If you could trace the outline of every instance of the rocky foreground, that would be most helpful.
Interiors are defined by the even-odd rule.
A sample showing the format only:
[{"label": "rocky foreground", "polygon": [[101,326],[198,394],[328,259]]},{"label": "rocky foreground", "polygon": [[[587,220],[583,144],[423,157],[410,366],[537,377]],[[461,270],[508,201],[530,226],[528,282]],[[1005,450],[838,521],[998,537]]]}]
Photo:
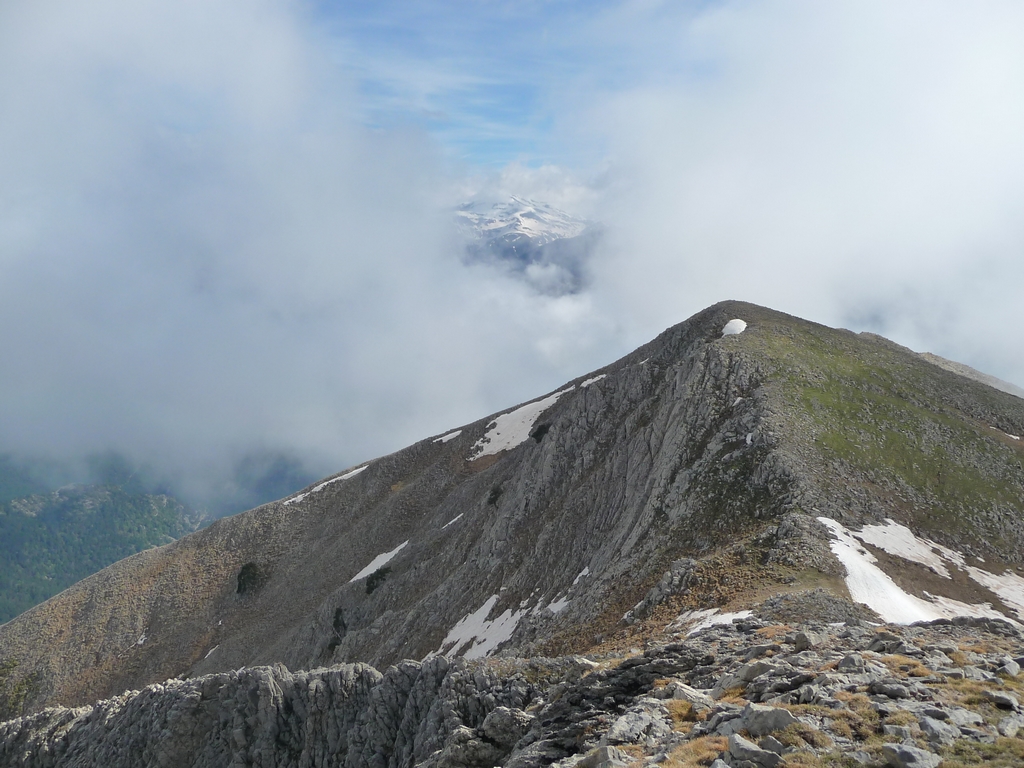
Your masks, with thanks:
[{"label": "rocky foreground", "polygon": [[904,767],[1024,765],[1024,675],[1024,634],[1006,621],[957,618],[909,626],[875,626],[856,619],[837,624],[782,624],[754,616],[661,640],[624,656],[611,654],[530,660],[496,658],[474,661],[436,657],[394,665],[382,673],[360,663],[293,673],[281,666],[247,669],[151,686],[88,707],[51,709],[0,725],[0,766],[346,766],[350,768],[545,766],[604,768],[631,766],[771,768],[778,766],[886,765]]}]

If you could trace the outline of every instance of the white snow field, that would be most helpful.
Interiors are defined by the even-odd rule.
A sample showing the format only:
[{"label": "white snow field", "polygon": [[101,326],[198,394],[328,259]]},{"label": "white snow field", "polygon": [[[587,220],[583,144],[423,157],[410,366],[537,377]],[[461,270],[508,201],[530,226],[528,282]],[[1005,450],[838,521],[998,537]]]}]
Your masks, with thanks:
[{"label": "white snow field", "polygon": [[859,539],[889,553],[930,568],[942,577],[950,578],[947,566],[955,566],[967,571],[971,578],[997,595],[1018,614],[1018,618],[1024,618],[1024,580],[1015,574],[997,576],[973,567],[966,567],[963,555],[928,540],[915,536],[909,529],[890,520],[883,525],[866,526],[861,532],[851,531],[837,521],[824,517],[817,517],[835,537],[830,543],[832,551],[848,571],[845,581],[853,600],[867,605],[888,622],[902,624],[959,616],[1001,618],[1016,623],[1014,619],[995,609],[988,603],[968,604],[943,596],[926,593],[927,599],[918,598],[905,592],[875,564],[878,560],[860,544]]},{"label": "white snow field", "polygon": [[368,576],[391,561],[405,546],[409,544],[408,540],[389,552],[383,553],[377,556],[364,568],[351,578],[349,583],[351,583]]},{"label": "white snow field", "polygon": [[470,453],[469,461],[516,447],[528,439],[534,424],[541,414],[555,403],[561,396],[575,388],[571,386],[542,399],[522,406],[515,410],[497,417],[483,437],[475,443]]},{"label": "white snow field", "polygon": [[1024,619],[1024,578],[1008,571],[1002,575],[997,575],[975,567],[968,567],[967,570],[972,579],[994,592],[1004,603],[1015,611],[1020,618]]},{"label": "white snow field", "polygon": [[288,505],[298,503],[312,493],[316,493],[332,483],[348,479],[360,473],[368,468],[370,464],[366,464],[339,476],[323,482],[314,487],[308,492],[301,493],[283,502],[283,505]]},{"label": "white snow field", "polygon": [[888,553],[928,567],[940,576],[951,578],[945,562],[950,562],[962,569],[966,567],[963,557],[958,553],[930,540],[918,537],[908,528],[888,518],[884,524],[864,526],[861,531],[852,534],[862,541],[877,547]]},{"label": "white snow field", "polygon": [[459,513],[456,517],[452,519],[442,526],[442,531],[448,527],[462,518],[464,513]]},{"label": "white snow field", "polygon": [[605,378],[606,378],[607,374],[600,374],[600,375],[593,377],[582,382],[580,385],[581,388],[585,388]]},{"label": "white snow field", "polygon": [[587,566],[577,575],[572,583],[572,586],[576,586],[582,578],[589,576],[590,574],[589,566]]},{"label": "white snow field", "polygon": [[732,319],[725,325],[722,332],[722,336],[733,335],[737,335],[743,332],[747,326],[746,322],[741,319]]},{"label": "white snow field", "polygon": [[444,655],[450,658],[455,656],[469,644],[463,655],[466,659],[481,658],[490,654],[511,637],[519,621],[528,611],[525,609],[514,612],[509,608],[491,621],[487,617],[498,600],[497,593],[488,598],[478,610],[467,615],[456,624],[441,643],[439,653],[449,646]]},{"label": "white snow field", "polygon": [[457,437],[461,434],[462,430],[456,430],[434,440],[433,442],[438,443],[445,443]]}]

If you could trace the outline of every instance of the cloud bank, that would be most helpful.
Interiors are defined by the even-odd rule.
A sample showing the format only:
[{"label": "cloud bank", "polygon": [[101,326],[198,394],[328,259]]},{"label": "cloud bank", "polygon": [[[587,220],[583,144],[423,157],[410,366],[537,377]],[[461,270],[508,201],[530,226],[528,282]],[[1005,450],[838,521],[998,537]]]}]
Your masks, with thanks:
[{"label": "cloud bank", "polygon": [[782,3],[728,2],[711,5],[701,14],[671,13],[662,5],[624,7],[592,29],[598,43],[628,22],[638,47],[648,28],[653,38],[675,37],[662,71],[640,86],[600,93],[570,119],[574,126],[597,126],[574,140],[608,148],[612,180],[599,213],[616,240],[600,262],[595,303],[614,307],[636,327],[636,339],[688,311],[725,297],[748,299],[826,323],[881,332],[915,348],[933,350],[1017,382],[1024,381],[1024,342],[1019,313],[1024,277],[1024,61],[1024,12],[1018,4],[991,2],[966,7],[956,3]]},{"label": "cloud bank", "polygon": [[[450,227],[451,179],[439,166],[435,149],[421,132],[368,130],[354,121],[356,95],[312,21],[290,5],[266,2],[106,2],[83,9],[70,2],[8,3],[0,11],[0,205],[0,352],[4,361],[0,451],[66,457],[113,449],[154,466],[194,499],[209,499],[253,454],[282,453],[323,474],[484,414],[495,400],[508,403],[563,377],[567,362],[557,335],[578,322],[579,308],[545,301],[495,275],[463,268]],[[509,383],[509,371],[520,371],[522,381]]]},{"label": "cloud bank", "polygon": [[[512,162],[496,173],[453,164],[443,137],[472,135],[468,128],[383,120],[359,77],[358,48],[306,5],[265,0],[97,1],[86,9],[62,0],[0,5],[0,260],[1,452],[69,458],[112,449],[151,465],[200,504],[261,484],[262,473],[323,475],[529,398],[611,360],[710,303],[727,298],[749,300],[829,324],[876,331],[1024,384],[1024,341],[1018,326],[1024,250],[1024,12],[1014,3],[726,2],[711,4],[609,3],[554,30],[526,23],[517,34],[515,52],[477,44],[442,64],[448,78],[487,54],[529,60],[530,96],[530,146],[544,146],[543,162]],[[605,232],[583,292],[553,298],[461,256],[450,223],[450,207],[467,196],[531,195],[601,222]],[[493,60],[464,75],[478,98],[501,70]],[[386,99],[400,99],[414,61],[395,62]]]}]

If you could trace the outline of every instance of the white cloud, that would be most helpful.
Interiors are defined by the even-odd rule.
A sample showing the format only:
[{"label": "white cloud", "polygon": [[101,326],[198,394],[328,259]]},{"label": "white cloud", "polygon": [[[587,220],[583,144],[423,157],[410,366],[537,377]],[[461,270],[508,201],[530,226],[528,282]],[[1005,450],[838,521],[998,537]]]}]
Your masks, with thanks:
[{"label": "white cloud", "polygon": [[[609,227],[608,249],[597,268],[598,305],[629,319],[640,337],[720,298],[743,298],[832,324],[872,323],[909,343],[981,362],[1006,379],[1024,381],[1024,341],[980,336],[987,324],[1005,325],[1016,310],[1011,294],[1023,284],[1021,208],[1024,201],[1024,66],[1024,10],[1014,3],[826,3],[728,2],[672,14],[663,6],[616,16],[614,28],[601,22],[592,32],[603,45],[640,49],[651,73],[626,87],[606,89],[572,118],[581,144],[604,145],[610,156],[612,185],[598,213]],[[674,35],[674,45],[660,49],[661,67],[656,69],[646,33],[657,25],[654,40]]]},{"label": "white cloud", "polygon": [[554,357],[548,347],[587,319],[484,270],[465,269],[452,243],[449,216],[452,182],[439,168],[431,140],[413,129],[369,130],[359,126],[357,97],[313,25],[292,4],[241,1],[167,3],[102,0],[85,11],[71,2],[11,2],[0,8],[0,152],[6,163],[0,182],[0,345],[5,363],[0,450],[70,456],[111,447],[152,463],[201,495],[224,476],[233,458],[257,449],[285,449],[325,474],[532,396],[574,375],[580,352]]},{"label": "white cloud", "polygon": [[[566,9],[554,35],[519,12],[513,47],[474,71],[461,72],[502,45],[501,16],[486,20],[488,41],[425,69],[408,96],[425,108],[495,81],[501,62],[527,62],[512,82],[513,106],[542,113],[522,118],[534,143],[563,152],[536,166],[523,161],[492,175],[453,176],[438,144],[419,127],[363,127],[372,106],[358,88],[358,50],[327,39],[328,29],[296,3],[243,0],[159,2],[19,0],[0,5],[0,348],[4,363],[0,451],[76,454],[114,447],[188,479],[196,493],[217,483],[234,456],[265,449],[290,451],[323,475],[544,393],[608,361],[716,300],[739,297],[828,323],[868,327],[1024,385],[1024,340],[983,333],[986,327],[1016,327],[1024,238],[1019,212],[1024,205],[1024,12],[1016,4],[728,2],[693,9],[658,3],[606,4],[599,14]],[[606,231],[583,293],[548,298],[484,265],[464,265],[454,241],[447,207],[463,196],[514,194],[538,198],[603,223]],[[400,79],[417,68],[404,58],[377,79]],[[503,112],[471,106],[485,128]],[[449,45],[441,29],[429,50]]]}]

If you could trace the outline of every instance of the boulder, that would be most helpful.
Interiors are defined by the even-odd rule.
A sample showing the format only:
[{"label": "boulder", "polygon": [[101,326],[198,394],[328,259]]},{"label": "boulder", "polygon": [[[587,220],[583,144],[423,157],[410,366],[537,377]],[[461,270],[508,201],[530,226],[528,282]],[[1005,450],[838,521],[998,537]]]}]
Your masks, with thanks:
[{"label": "boulder", "polygon": [[730,762],[734,764],[741,761],[748,761],[761,768],[775,768],[782,763],[782,757],[774,752],[763,749],[754,743],[737,734],[732,734],[728,740],[728,751],[731,758]]},{"label": "boulder", "polygon": [[590,751],[575,765],[579,768],[616,768],[627,765],[629,761],[629,757],[619,749],[613,746],[601,746]]},{"label": "boulder", "polygon": [[820,646],[824,641],[824,637],[820,634],[808,631],[800,631],[795,635],[794,642],[795,651],[799,652]]},{"label": "boulder", "polygon": [[884,744],[883,749],[883,755],[888,765],[894,768],[936,768],[943,761],[940,756],[932,752],[908,744]]},{"label": "boulder", "polygon": [[920,719],[919,723],[922,731],[930,742],[934,744],[950,745],[957,739],[962,737],[958,727],[931,717],[925,716]]},{"label": "boulder", "polygon": [[751,703],[744,708],[740,719],[744,727],[751,736],[759,737],[782,730],[798,721],[792,713],[786,709]]},{"label": "boulder", "polygon": [[986,690],[983,695],[996,706],[1003,709],[1009,709],[1017,712],[1020,708],[1018,699],[1011,694],[1002,691]]}]

